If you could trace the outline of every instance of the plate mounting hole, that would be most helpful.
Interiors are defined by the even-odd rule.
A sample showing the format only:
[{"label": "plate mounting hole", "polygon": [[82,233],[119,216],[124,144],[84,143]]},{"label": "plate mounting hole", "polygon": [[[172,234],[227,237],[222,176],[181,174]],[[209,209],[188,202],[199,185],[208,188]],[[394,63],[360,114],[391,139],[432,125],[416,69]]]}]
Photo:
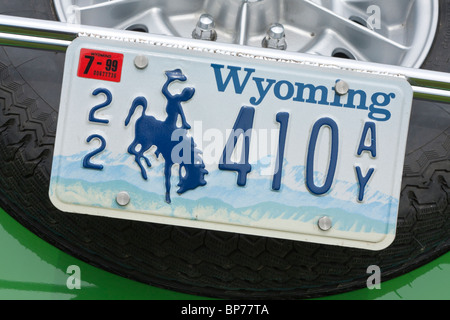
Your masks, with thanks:
[{"label": "plate mounting hole", "polygon": [[333,51],[332,56],[333,57],[347,59],[356,60],[355,56],[348,50],[344,48],[337,48]]},{"label": "plate mounting hole", "polygon": [[358,16],[352,16],[348,19],[351,21],[355,23],[365,27],[368,28],[370,27],[368,25],[366,19],[363,18]]},{"label": "plate mounting hole", "polygon": [[126,30],[138,32],[148,33],[148,29],[145,25],[141,24],[134,24],[136,25],[132,25],[127,28],[126,29]]}]

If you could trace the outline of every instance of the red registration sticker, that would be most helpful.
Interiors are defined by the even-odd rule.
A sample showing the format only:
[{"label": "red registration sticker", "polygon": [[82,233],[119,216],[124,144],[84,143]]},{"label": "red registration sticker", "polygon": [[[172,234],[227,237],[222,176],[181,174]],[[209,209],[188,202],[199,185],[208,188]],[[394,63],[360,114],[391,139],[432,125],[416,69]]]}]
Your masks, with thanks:
[{"label": "red registration sticker", "polygon": [[81,49],[77,76],[85,78],[103,80],[116,82],[120,82],[124,55],[119,53],[100,51],[88,49]]}]

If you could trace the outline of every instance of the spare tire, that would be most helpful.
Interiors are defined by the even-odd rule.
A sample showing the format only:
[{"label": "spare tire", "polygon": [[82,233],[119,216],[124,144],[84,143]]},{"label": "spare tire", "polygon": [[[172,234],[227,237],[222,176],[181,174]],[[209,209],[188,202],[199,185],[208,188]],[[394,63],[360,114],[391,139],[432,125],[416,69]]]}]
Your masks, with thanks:
[{"label": "spare tire", "polygon": [[[0,206],[23,225],[53,245],[82,260],[116,274],[152,285],[193,294],[223,298],[263,298],[268,299],[305,298],[329,295],[365,287],[368,276],[367,268],[372,265],[380,266],[383,281],[405,273],[447,252],[450,245],[450,109],[448,105],[435,102],[414,101],[412,111],[404,169],[396,240],[381,252],[222,232],[74,214],[57,210],[49,200],[48,192],[65,54],[20,48],[0,47]],[[450,28],[450,0],[441,0],[440,5],[439,25],[434,43],[422,68],[450,72],[450,52],[447,39]],[[1,14],[15,15],[42,19],[57,20],[52,2],[48,0],[0,0]]]}]

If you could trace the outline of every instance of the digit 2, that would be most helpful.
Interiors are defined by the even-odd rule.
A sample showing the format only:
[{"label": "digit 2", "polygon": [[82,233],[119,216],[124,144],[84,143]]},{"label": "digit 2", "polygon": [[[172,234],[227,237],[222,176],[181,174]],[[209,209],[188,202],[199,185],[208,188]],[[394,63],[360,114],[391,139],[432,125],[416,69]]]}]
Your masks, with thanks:
[{"label": "digit 2", "polygon": [[86,155],[83,160],[83,167],[89,169],[99,170],[103,170],[103,165],[99,164],[95,164],[91,162],[91,158],[100,153],[105,149],[106,145],[106,141],[101,135],[97,134],[92,134],[94,135],[89,136],[86,141],[89,143],[94,139],[98,139],[101,143],[100,147]]},{"label": "digit 2", "polygon": [[106,101],[92,108],[89,113],[89,121],[91,122],[107,124],[109,123],[109,120],[97,118],[95,114],[99,109],[104,108],[110,105],[112,101],[112,96],[111,92],[107,89],[103,88],[99,88],[95,90],[91,93],[95,96],[96,96],[101,93],[103,93],[106,97]]}]

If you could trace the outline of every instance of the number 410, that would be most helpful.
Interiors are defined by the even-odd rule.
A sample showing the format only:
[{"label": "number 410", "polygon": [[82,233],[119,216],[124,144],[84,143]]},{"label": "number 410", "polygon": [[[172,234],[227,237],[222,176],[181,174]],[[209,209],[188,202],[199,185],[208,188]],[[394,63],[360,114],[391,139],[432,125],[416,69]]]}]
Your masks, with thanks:
[{"label": "number 410", "polygon": [[[311,193],[319,196],[327,193],[332,186],[336,170],[338,160],[339,144],[339,130],[338,126],[334,120],[328,117],[323,117],[315,122],[311,131],[309,143],[307,151],[306,172],[306,186]],[[219,165],[220,170],[234,171],[238,172],[237,181],[238,186],[245,186],[247,181],[247,176],[251,171],[251,166],[249,162],[249,151],[255,110],[253,107],[245,106],[241,108],[233,127],[233,134],[229,136],[221,157],[221,161]],[[322,127],[329,127],[331,131],[331,149],[327,174],[324,182],[322,186],[317,186],[314,180],[314,160],[318,137]],[[275,172],[272,182],[272,190],[280,190],[282,174],[284,153],[288,126],[289,122],[289,113],[285,112],[280,112],[276,114],[276,121],[280,124],[278,146],[278,150],[276,159]],[[369,152],[373,158],[376,158],[376,127],[374,122],[366,122],[363,131],[358,148],[357,155],[361,156],[363,152]],[[355,165],[355,169],[359,187],[358,201],[363,201],[365,188],[368,182],[373,175],[375,170],[374,168],[370,168],[364,176],[360,167]],[[242,156],[240,162],[236,163],[231,160],[231,156],[236,146],[238,139],[243,134]],[[370,133],[370,144],[366,146],[366,141]]]}]

